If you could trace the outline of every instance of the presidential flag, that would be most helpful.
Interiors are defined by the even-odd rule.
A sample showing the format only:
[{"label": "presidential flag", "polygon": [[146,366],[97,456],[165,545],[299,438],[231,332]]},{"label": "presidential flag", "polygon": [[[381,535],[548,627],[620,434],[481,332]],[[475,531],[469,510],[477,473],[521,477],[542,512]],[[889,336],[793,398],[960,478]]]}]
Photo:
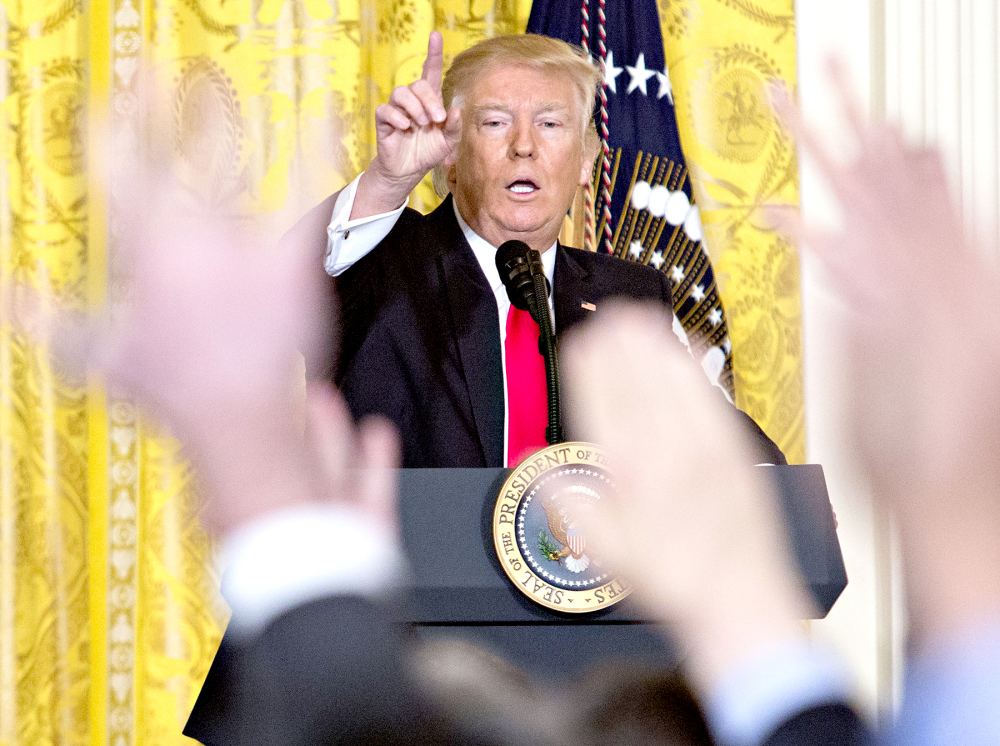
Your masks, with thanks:
[{"label": "presidential flag", "polygon": [[596,250],[609,252],[625,259],[653,266],[670,277],[676,330],[702,364],[708,376],[733,397],[732,353],[725,315],[704,241],[698,206],[694,204],[687,166],[680,147],[670,77],[666,64],[656,0],[534,0],[527,31],[559,38],[587,49],[604,71],[604,83],[595,103],[595,120],[604,150],[597,162],[592,188],[594,207],[592,222]]}]

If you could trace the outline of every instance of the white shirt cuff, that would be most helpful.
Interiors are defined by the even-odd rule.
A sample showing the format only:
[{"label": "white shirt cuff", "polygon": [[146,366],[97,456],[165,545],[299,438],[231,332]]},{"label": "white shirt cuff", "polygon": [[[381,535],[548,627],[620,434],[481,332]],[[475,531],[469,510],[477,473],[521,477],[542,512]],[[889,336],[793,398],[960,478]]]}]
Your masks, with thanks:
[{"label": "white shirt cuff", "polygon": [[238,529],[227,537],[222,547],[221,558],[224,570],[223,594],[233,611],[229,629],[241,636],[251,636],[260,632],[268,623],[293,607],[332,595],[361,595],[377,597],[396,587],[404,574],[405,562],[399,541],[390,531],[355,509],[341,505],[317,504],[292,507],[266,515]]},{"label": "white shirt cuff", "polygon": [[989,744],[997,742],[1000,731],[1000,619],[983,620],[955,633],[950,639],[938,640],[934,646],[908,661],[904,688],[905,696],[892,742],[904,744]]},{"label": "white shirt cuff", "polygon": [[779,727],[798,713],[823,704],[847,701],[849,695],[847,674],[840,663],[830,651],[815,647],[805,640],[790,640],[757,653],[731,670],[710,695],[706,703],[706,715],[713,733],[720,744],[760,744]]},{"label": "white shirt cuff", "polygon": [[324,261],[326,272],[331,276],[337,276],[345,271],[376,247],[389,233],[408,204],[408,200],[396,210],[366,217],[350,220],[361,175],[360,173],[349,185],[342,189],[335,202],[330,222],[327,228],[327,253]]}]

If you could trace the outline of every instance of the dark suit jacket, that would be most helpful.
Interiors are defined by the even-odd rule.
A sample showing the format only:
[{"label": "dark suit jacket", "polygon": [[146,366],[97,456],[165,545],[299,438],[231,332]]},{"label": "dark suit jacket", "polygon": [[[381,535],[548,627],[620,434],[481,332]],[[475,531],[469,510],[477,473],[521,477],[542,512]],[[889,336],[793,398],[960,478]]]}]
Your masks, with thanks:
[{"label": "dark suit jacket", "polygon": [[[371,252],[334,281],[342,314],[341,350],[334,377],[355,417],[381,413],[395,423],[403,436],[403,467],[482,467],[503,465],[504,393],[498,318],[494,295],[455,218],[451,197],[427,217],[406,209],[389,235]],[[557,339],[588,318],[599,315],[604,304],[614,297],[672,306],[667,276],[652,268],[605,255],[557,246],[553,290]],[[785,463],[782,453],[747,416],[740,415],[758,447],[755,462]],[[302,222],[313,232],[315,223],[330,219],[329,201]],[[596,312],[584,309],[584,302],[597,306]]]},{"label": "dark suit jacket", "polygon": [[407,665],[405,629],[396,623],[388,609],[359,597],[333,596],[301,604],[271,622],[259,636],[242,642],[228,642],[214,664],[205,688],[215,680],[225,686],[212,701],[199,698],[184,733],[210,746],[226,744],[411,744],[460,743],[436,710],[424,701]]},{"label": "dark suit jacket", "polygon": [[[361,598],[331,596],[300,605],[273,621],[260,636],[245,642],[234,662],[233,675],[227,695],[227,721],[225,730],[208,720],[187,725],[186,733],[210,745],[223,744],[483,744],[512,742],[509,733],[499,733],[485,721],[481,727],[459,722],[439,704],[423,696],[419,681],[407,663],[410,642],[386,608]],[[854,746],[871,743],[871,735],[853,710],[844,703],[834,702],[794,714],[763,742],[763,746],[833,745]],[[567,742],[602,743],[598,737],[590,741],[580,733],[567,735]],[[511,712],[511,719],[524,714]]]}]

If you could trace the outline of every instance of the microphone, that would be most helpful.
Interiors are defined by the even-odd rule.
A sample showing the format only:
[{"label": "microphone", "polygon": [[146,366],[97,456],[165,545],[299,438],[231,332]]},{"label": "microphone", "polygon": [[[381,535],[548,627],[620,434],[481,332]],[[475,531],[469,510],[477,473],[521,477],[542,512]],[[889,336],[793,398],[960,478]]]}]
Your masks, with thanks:
[{"label": "microphone", "polygon": [[536,302],[535,277],[545,278],[546,302],[549,289],[548,281],[544,274],[540,253],[519,240],[510,240],[503,243],[496,252],[495,260],[498,271],[512,304],[520,310],[527,310],[535,321],[542,327],[540,310]]},{"label": "microphone", "polygon": [[539,350],[544,359],[546,375],[548,419],[546,431],[546,441],[551,445],[563,442],[560,407],[560,394],[557,351],[548,300],[549,283],[545,276],[540,253],[519,240],[508,240],[498,248],[495,259],[500,276],[513,306],[519,309],[528,311],[540,328]]}]

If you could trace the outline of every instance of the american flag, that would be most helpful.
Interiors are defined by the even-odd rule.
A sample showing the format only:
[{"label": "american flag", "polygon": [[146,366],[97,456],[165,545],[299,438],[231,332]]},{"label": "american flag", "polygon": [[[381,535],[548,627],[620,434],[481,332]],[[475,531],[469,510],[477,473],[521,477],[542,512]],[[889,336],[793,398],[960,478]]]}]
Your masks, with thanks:
[{"label": "american flag", "polygon": [[733,398],[732,354],[725,314],[703,238],[699,209],[693,200],[688,171],[679,140],[670,75],[665,64],[662,33],[655,0],[534,0],[527,31],[555,37],[585,47],[604,69],[604,89],[595,102],[595,121],[607,147],[606,158],[599,157],[595,172],[595,226],[598,249],[654,267],[670,278],[675,316],[694,355],[701,360],[707,372]]}]

